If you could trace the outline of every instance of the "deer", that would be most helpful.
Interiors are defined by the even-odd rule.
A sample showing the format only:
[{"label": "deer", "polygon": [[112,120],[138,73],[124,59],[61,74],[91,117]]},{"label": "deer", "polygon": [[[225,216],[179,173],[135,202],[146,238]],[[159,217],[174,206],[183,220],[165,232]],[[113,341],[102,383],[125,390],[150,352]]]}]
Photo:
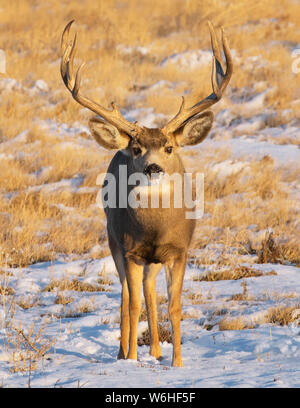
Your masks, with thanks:
[{"label": "deer", "polygon": [[[182,367],[180,323],[181,319],[181,299],[184,276],[187,262],[187,254],[195,227],[195,219],[185,217],[185,204],[180,208],[175,208],[173,200],[169,208],[147,208],[124,206],[118,204],[125,198],[119,196],[119,166],[126,166],[128,177],[134,173],[143,174],[150,180],[161,174],[179,173],[183,177],[185,170],[180,154],[180,147],[197,145],[206,138],[213,124],[214,114],[209,108],[221,99],[232,75],[233,63],[227,38],[221,27],[222,45],[227,69],[223,70],[221,53],[216,33],[212,23],[208,21],[213,54],[211,79],[212,93],[192,106],[188,106],[183,96],[178,113],[161,128],[148,128],[126,120],[115,103],[111,101],[111,109],[106,108],[82,94],[80,87],[83,67],[86,63],[82,63],[75,74],[73,65],[77,44],[76,33],[73,40],[69,41],[69,32],[74,19],[66,25],[61,38],[61,75],[64,83],[76,102],[97,115],[89,119],[89,129],[96,142],[102,147],[109,150],[117,150],[110,163],[107,172],[116,178],[116,208],[105,207],[108,243],[119,276],[121,287],[120,328],[120,343],[118,359],[130,359],[137,360],[137,336],[138,324],[141,307],[141,290],[143,286],[150,339],[150,355],[161,361],[162,357],[157,320],[156,287],[156,277],[164,265],[168,298],[168,313],[171,324],[173,349],[172,366]],[[143,187],[144,194],[149,195],[150,184]],[[127,192],[131,191],[137,186],[131,186]]]}]

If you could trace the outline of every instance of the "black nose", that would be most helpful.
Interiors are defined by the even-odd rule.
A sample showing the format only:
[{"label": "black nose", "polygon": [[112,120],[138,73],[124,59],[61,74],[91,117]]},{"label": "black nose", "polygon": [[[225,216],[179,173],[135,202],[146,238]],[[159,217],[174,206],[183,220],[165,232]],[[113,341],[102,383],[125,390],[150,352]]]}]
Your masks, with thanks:
[{"label": "black nose", "polygon": [[163,172],[162,168],[158,165],[154,163],[151,164],[145,167],[144,172],[145,173],[143,174],[150,175],[153,173],[158,173]]}]

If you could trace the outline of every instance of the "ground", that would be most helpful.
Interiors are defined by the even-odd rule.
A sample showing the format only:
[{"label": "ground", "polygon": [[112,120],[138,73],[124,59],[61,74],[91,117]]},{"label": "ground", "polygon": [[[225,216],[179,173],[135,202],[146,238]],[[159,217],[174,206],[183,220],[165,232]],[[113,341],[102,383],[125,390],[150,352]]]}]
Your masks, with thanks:
[{"label": "ground", "polygon": [[[299,267],[300,263],[299,182],[300,143],[299,118],[300,97],[299,48],[299,5],[292,0],[259,2],[225,1],[168,0],[151,2],[134,0],[96,3],[90,0],[67,2],[30,0],[0,3],[0,24],[5,34],[0,41],[0,163],[0,384],[4,387],[144,387],[280,387],[298,387],[300,383],[299,325],[300,309]],[[233,55],[234,73],[223,99],[213,107],[215,121],[209,136],[202,144],[181,150],[187,171],[204,173],[204,216],[199,220],[189,254],[183,293],[182,348],[184,368],[171,368],[171,343],[162,342],[163,361],[158,362],[149,356],[144,307],[141,314],[139,332],[139,361],[117,361],[119,326],[120,286],[107,244],[106,223],[103,211],[95,202],[99,189],[96,182],[98,174],[105,172],[114,153],[99,147],[90,134],[87,123],[92,114],[74,101],[60,78],[60,38],[63,28],[71,19],[75,19],[70,35],[78,31],[78,50],[74,61],[76,68],[83,60],[87,63],[82,82],[83,93],[107,107],[113,99],[119,106],[126,119],[151,127],[161,126],[178,111],[183,94],[190,105],[210,93],[211,54],[207,19],[217,27],[224,26]],[[169,333],[164,275],[161,271],[157,285],[160,307],[160,324]]]},{"label": "ground", "polygon": [[[299,358],[300,329],[296,320],[288,326],[269,323],[268,311],[275,307],[285,307],[287,297],[294,306],[299,290],[298,267],[268,264],[251,266],[261,272],[262,276],[233,280],[205,281],[198,280],[205,275],[204,268],[188,265],[183,292],[182,348],[184,368],[171,368],[172,345],[166,341],[162,343],[162,362],[149,356],[149,348],[147,344],[138,348],[139,360],[116,360],[119,346],[119,317],[120,287],[111,256],[100,260],[44,263],[36,264],[24,269],[11,269],[10,286],[18,293],[13,317],[14,329],[10,326],[0,331],[4,343],[0,357],[0,378],[4,387],[82,387],[134,387],[201,387],[298,387],[300,381]],[[90,291],[61,290],[51,282],[73,282],[75,278],[90,286]],[[160,273],[156,290],[161,296],[160,305],[162,316],[166,306],[164,296],[166,292],[164,274]],[[31,349],[33,370],[21,370],[23,366],[27,367],[28,363],[18,359],[18,353],[25,355],[29,343],[37,349]],[[244,330],[237,326],[220,329],[222,321],[230,316],[232,323],[236,318],[245,319]],[[34,330],[25,342],[23,337],[18,344],[15,338],[32,323]],[[140,339],[147,327],[147,323],[141,320],[139,328]],[[71,302],[66,304],[54,302],[61,295]],[[6,318],[11,321],[12,311],[8,300]],[[39,354],[39,349],[51,347],[44,357]],[[244,293],[243,299],[238,302],[231,298]],[[24,308],[25,299],[35,306]],[[247,294],[241,287],[241,282],[246,282]],[[37,329],[41,324],[44,328],[38,337]],[[300,316],[300,307],[292,309]],[[165,325],[169,329],[168,322],[161,318]]]}]

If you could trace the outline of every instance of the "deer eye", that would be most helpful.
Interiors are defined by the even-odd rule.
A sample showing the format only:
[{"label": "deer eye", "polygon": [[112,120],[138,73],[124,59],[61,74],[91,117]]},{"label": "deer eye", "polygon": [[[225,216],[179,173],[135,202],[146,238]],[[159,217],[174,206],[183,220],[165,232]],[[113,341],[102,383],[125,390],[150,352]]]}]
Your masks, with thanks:
[{"label": "deer eye", "polygon": [[133,147],[133,152],[135,156],[139,155],[141,152],[141,151],[140,147]]},{"label": "deer eye", "polygon": [[165,148],[165,152],[168,154],[171,154],[173,150],[173,147],[171,146],[169,146]]}]

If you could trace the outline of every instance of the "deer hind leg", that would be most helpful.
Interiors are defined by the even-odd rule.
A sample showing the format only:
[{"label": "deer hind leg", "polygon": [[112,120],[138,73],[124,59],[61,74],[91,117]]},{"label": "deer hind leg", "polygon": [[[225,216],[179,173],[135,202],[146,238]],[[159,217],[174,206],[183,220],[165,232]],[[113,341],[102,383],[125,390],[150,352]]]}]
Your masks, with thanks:
[{"label": "deer hind leg", "polygon": [[118,247],[111,238],[109,240],[109,244],[111,251],[119,276],[122,288],[121,296],[120,319],[120,333],[121,331],[120,347],[118,355],[118,359],[125,359],[127,355],[128,351],[129,337],[129,295],[128,288],[125,271],[125,259],[122,253]]},{"label": "deer hind leg", "polygon": [[172,331],[173,353],[172,366],[177,366],[182,367],[181,348],[180,324],[181,316],[181,295],[184,275],[185,271],[186,263],[186,255],[184,254],[180,259],[176,260],[165,265],[167,284],[169,303],[168,310],[171,323],[172,327]]},{"label": "deer hind leg", "polygon": [[159,339],[157,323],[157,315],[156,292],[156,277],[161,269],[162,265],[160,264],[151,264],[144,267],[143,288],[147,312],[148,322],[150,337],[150,355],[155,357],[157,359],[161,358],[161,348],[159,343]]},{"label": "deer hind leg", "polygon": [[126,270],[125,268],[129,294],[129,318],[130,322],[129,343],[129,351],[127,357],[129,359],[137,359],[137,333],[141,304],[141,290],[143,275],[143,266],[135,264],[131,259],[127,259]]}]

